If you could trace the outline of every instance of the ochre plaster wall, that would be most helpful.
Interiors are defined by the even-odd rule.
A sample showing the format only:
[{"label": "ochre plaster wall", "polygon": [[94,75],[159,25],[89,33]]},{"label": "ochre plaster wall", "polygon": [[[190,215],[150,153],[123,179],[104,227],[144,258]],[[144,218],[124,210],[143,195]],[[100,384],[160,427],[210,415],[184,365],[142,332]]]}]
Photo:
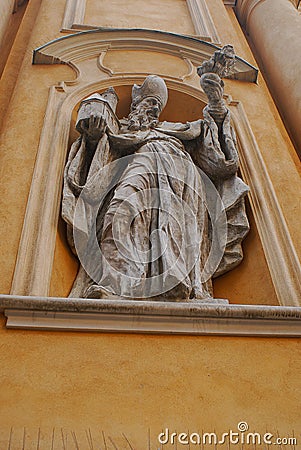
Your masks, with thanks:
[{"label": "ochre plaster wall", "polygon": [[1,54],[0,63],[0,79],[3,72],[9,56],[11,52],[12,47],[17,34],[25,12],[27,5],[27,1],[18,7],[14,6],[14,0],[2,0],[0,4],[0,50]]},{"label": "ochre plaster wall", "polygon": [[[24,426],[28,436],[26,450],[36,449],[37,435],[39,426],[41,431],[41,449],[51,448],[51,437],[55,426],[55,450],[63,449],[60,429],[69,434],[67,450],[76,448],[72,440],[71,431],[75,432],[82,450],[89,450],[84,431],[91,429],[95,448],[102,448],[101,431],[105,432],[109,450],[115,448],[108,442],[108,436],[112,437],[119,450],[129,449],[121,433],[126,435],[135,449],[147,449],[148,428],[152,437],[151,450],[156,449],[156,435],[167,427],[172,431],[224,432],[230,429],[237,431],[237,424],[244,420],[250,425],[250,431],[278,433],[282,436],[292,436],[293,429],[299,437],[301,391],[299,375],[301,368],[301,349],[297,339],[286,339],[160,336],[16,331],[1,329],[1,378],[0,402],[1,406],[0,449],[6,449],[11,426],[13,429],[13,443],[18,442],[19,446],[13,445],[10,450],[20,450]],[[176,448],[163,445],[163,449]],[[200,447],[192,445],[191,449]]]},{"label": "ochre plaster wall", "polygon": [[187,5],[186,0],[164,0],[164,2],[157,0],[150,0],[142,5],[140,0],[128,0],[126,3],[122,0],[108,0],[100,2],[87,2],[85,18],[85,24],[116,28],[144,28],[155,29],[180,33],[185,34],[194,34],[195,32]]}]

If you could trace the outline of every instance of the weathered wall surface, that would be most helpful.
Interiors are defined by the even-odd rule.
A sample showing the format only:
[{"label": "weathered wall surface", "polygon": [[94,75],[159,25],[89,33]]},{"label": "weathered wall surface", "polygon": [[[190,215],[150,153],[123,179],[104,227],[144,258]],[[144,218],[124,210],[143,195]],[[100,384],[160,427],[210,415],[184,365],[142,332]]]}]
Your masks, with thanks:
[{"label": "weathered wall surface", "polygon": [[59,80],[73,77],[72,71],[67,66],[49,67],[40,67],[36,72],[31,64],[33,49],[46,42],[57,37],[64,8],[64,2],[56,2],[55,13],[52,18],[53,2],[45,3],[39,11],[39,1],[31,1],[27,11],[29,23],[22,23],[19,33],[23,38],[23,34],[28,35],[28,26],[32,25],[28,45],[23,54],[23,43],[18,40],[12,51],[19,55],[19,50],[23,59],[20,69],[15,73],[14,66],[16,59],[12,60],[10,67],[6,67],[5,80],[8,86],[13,82],[13,91],[12,98],[8,105],[6,103],[5,86],[2,84],[4,94],[1,99],[1,108],[3,124],[0,138],[2,179],[4,188],[4,192],[1,198],[2,225],[1,230],[1,266],[3,270],[1,277],[1,292],[9,292],[14,269],[30,185],[46,107],[48,98],[49,88]]},{"label": "weathered wall surface", "polygon": [[[151,449],[156,449],[156,436],[167,427],[173,432],[215,431],[220,434],[229,430],[237,431],[237,424],[241,421],[247,421],[251,431],[277,433],[282,437],[292,436],[294,430],[297,437],[300,424],[300,412],[301,392],[299,376],[301,356],[299,342],[294,339],[283,339],[241,338],[114,335],[9,331],[2,329],[1,334],[1,428],[0,441],[2,449],[6,448],[10,427],[14,427],[13,442],[22,442],[23,426],[27,431],[26,448],[36,449],[38,428],[41,428],[41,448],[50,448],[53,429],[55,427],[55,449],[62,449],[61,427],[68,436],[68,449],[76,449],[71,432],[75,432],[82,449],[89,449],[84,432],[90,428],[94,441],[94,449],[103,446],[101,431],[105,432],[109,450],[114,448],[108,439],[109,435],[121,450],[129,448],[122,435],[126,435],[135,449],[147,449],[149,428],[152,436]],[[14,444],[11,449],[16,450],[21,448]],[[191,444],[191,449],[200,447]],[[163,449],[175,448],[167,445]],[[177,448],[189,448],[183,445]]]},{"label": "weathered wall surface", "polygon": [[11,53],[12,46],[19,29],[24,13],[26,10],[28,0],[23,0],[18,1],[10,0],[3,0],[0,5],[0,49],[1,53],[0,64],[0,79],[7,63],[7,60]]},{"label": "weathered wall surface", "polygon": [[[163,2],[156,0],[149,1],[141,7],[141,2],[138,0],[129,0],[126,4],[121,0],[114,0],[94,3],[88,1],[84,20],[86,24],[98,26],[101,20],[102,26],[117,28],[147,28],[180,33],[185,34],[194,34],[194,30],[190,14],[185,0],[167,0]],[[176,20],[181,16],[181,20]],[[173,17],[171,21],[171,13]]]}]

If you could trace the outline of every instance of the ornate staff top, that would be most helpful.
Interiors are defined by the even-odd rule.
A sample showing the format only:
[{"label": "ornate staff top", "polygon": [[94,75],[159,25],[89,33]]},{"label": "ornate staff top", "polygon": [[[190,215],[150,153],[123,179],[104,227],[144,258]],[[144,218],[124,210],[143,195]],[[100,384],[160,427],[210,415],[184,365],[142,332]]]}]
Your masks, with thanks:
[{"label": "ornate staff top", "polygon": [[235,64],[235,54],[233,46],[228,44],[224,46],[221,50],[217,50],[209,60],[204,61],[202,65],[197,68],[197,72],[200,77],[206,73],[215,73],[221,77],[229,76],[232,72]]},{"label": "ornate staff top", "polygon": [[207,113],[209,113],[215,120],[218,125],[221,125],[228,111],[223,99],[224,87],[224,81],[220,78],[230,75],[233,70],[235,63],[235,53],[232,45],[226,45],[221,50],[217,50],[209,60],[204,61],[202,65],[197,68],[197,72],[200,77],[200,83],[203,90],[206,94],[208,98],[208,104],[203,111],[205,119]]}]

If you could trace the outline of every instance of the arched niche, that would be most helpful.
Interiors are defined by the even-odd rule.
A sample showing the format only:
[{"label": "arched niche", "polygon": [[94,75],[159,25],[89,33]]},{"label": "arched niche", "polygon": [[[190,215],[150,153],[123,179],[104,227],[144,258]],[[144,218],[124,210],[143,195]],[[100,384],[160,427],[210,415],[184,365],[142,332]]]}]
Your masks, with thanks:
[{"label": "arched niche", "polygon": [[[99,58],[97,66],[111,75],[115,72],[104,66],[102,60],[107,52],[118,51],[132,51],[155,52],[160,53],[163,59],[166,55],[177,57],[187,62],[190,67],[201,65],[206,60],[210,59],[214,52],[220,48],[219,46],[194,37],[174,33],[148,29],[97,28],[97,29],[77,33],[56,39],[34,50],[33,57],[33,64],[66,64],[77,70],[77,65],[84,61],[95,57]],[[233,73],[228,77],[230,78],[250,82],[257,82],[258,70],[252,65],[239,56],[235,56],[236,61]],[[135,73],[145,72],[139,66],[139,60]],[[182,80],[187,77],[185,74]]]}]

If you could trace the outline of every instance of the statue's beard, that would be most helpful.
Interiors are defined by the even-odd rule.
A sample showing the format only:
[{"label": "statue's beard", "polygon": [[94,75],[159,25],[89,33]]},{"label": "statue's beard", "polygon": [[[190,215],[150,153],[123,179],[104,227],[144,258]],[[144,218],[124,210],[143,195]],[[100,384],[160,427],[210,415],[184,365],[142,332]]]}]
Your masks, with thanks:
[{"label": "statue's beard", "polygon": [[159,111],[154,111],[152,107],[139,106],[139,103],[131,112],[128,117],[129,121],[128,128],[133,131],[144,130],[156,127],[159,121]]}]

